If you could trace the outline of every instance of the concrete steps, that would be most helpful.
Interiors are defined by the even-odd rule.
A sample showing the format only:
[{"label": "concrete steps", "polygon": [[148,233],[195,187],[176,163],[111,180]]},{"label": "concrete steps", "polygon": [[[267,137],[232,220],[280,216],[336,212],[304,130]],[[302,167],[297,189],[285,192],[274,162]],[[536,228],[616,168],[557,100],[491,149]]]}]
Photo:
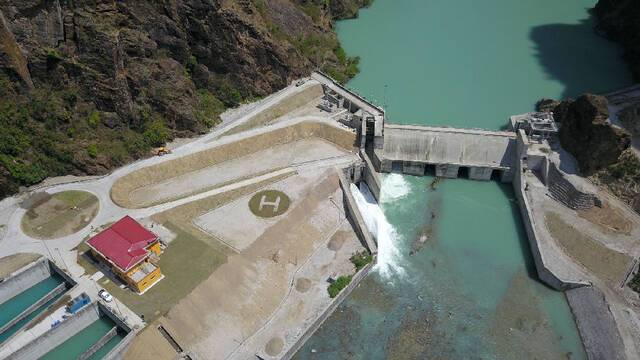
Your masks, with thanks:
[{"label": "concrete steps", "polygon": [[552,162],[549,167],[548,188],[549,194],[555,199],[573,210],[585,210],[591,208],[595,205],[596,199],[595,195],[586,193],[579,190],[569,181],[561,173]]}]

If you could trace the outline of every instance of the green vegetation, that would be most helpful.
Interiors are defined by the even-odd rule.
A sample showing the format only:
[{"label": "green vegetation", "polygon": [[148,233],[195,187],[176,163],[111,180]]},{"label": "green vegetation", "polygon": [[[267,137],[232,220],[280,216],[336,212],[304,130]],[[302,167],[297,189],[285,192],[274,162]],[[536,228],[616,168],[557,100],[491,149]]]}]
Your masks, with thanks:
[{"label": "green vegetation", "polygon": [[87,146],[87,151],[88,155],[92,158],[96,158],[98,154],[98,148],[96,144],[92,143]]},{"label": "green vegetation", "polygon": [[159,146],[165,143],[169,139],[170,133],[164,122],[160,119],[156,119],[147,124],[143,133],[144,141],[150,146]]},{"label": "green vegetation", "polygon": [[201,89],[198,91],[199,101],[199,105],[196,111],[196,116],[199,121],[203,124],[208,127],[214,126],[220,122],[220,114],[225,111],[225,107],[223,103],[206,89]]},{"label": "green vegetation", "polygon": [[629,182],[640,183],[640,160],[631,152],[628,151],[623,153],[620,157],[617,162],[609,167],[609,171],[612,176],[617,179],[624,180]]},{"label": "green vegetation", "polygon": [[356,272],[360,271],[360,270],[373,261],[373,256],[366,251],[362,251],[351,256],[350,260],[354,265],[356,268]]},{"label": "green vegetation", "polygon": [[348,275],[350,276],[341,276],[335,281],[329,285],[328,289],[328,293],[331,298],[335,298],[340,292],[342,290],[346,287],[348,286],[352,279],[352,276]]},{"label": "green vegetation", "polygon": [[88,124],[93,128],[96,128],[100,123],[100,113],[97,111],[95,110],[91,112],[91,113],[87,119]]}]

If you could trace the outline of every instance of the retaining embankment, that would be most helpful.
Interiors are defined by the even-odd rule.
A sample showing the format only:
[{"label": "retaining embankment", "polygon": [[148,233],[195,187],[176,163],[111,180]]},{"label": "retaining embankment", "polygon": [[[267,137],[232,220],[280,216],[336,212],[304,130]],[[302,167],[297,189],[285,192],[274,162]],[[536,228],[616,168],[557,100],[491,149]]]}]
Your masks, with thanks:
[{"label": "retaining embankment", "polygon": [[0,328],[0,333],[2,333],[27,317],[31,314],[36,310],[66,290],[66,284],[64,283],[59,285],[48,293],[17,316]]},{"label": "retaining embankment", "polygon": [[358,208],[355,200],[351,192],[350,186],[351,182],[344,175],[343,171],[338,171],[340,187],[341,187],[343,193],[345,210],[347,216],[358,236],[371,254],[377,254],[377,246],[372,235],[371,235]]},{"label": "retaining embankment", "polygon": [[350,294],[368,274],[376,262],[377,259],[374,255],[374,260],[353,276],[351,283],[338,294],[323,313],[307,328],[305,332],[298,340],[280,359],[283,360],[290,360],[308,340],[330,316],[337,308]]},{"label": "retaining embankment", "polygon": [[84,329],[98,319],[100,315],[97,307],[94,303],[82,309],[77,313],[56,327],[49,330],[37,338],[28,343],[8,356],[6,360],[21,360],[36,359],[41,357]]},{"label": "retaining embankment", "polygon": [[553,271],[545,254],[545,244],[542,240],[541,235],[536,228],[535,218],[532,212],[532,208],[526,194],[526,182],[522,170],[522,161],[520,160],[516,164],[517,170],[516,175],[513,182],[514,190],[525,229],[538,275],[543,282],[557,290],[565,290],[581,286],[589,285],[588,282],[575,281],[564,278]]},{"label": "retaining embankment", "polygon": [[599,359],[616,360],[626,360],[624,345],[612,314],[603,293],[595,287],[589,286],[583,287],[572,289],[566,291],[567,299],[576,320],[576,322],[588,359],[593,360]]},{"label": "retaining embankment", "polygon": [[47,260],[45,257],[41,257],[40,259],[22,268],[14,273],[0,284],[0,304],[1,304],[51,276],[50,268]]}]

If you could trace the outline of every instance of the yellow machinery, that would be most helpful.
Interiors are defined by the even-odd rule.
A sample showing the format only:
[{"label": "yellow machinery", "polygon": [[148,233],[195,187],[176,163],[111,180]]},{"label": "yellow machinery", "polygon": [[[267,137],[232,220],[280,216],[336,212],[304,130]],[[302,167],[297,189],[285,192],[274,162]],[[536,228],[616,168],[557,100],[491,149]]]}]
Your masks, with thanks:
[{"label": "yellow machinery", "polygon": [[172,151],[165,147],[159,147],[161,148],[157,148],[155,152],[157,156],[163,156],[167,154],[170,154],[171,152]]}]

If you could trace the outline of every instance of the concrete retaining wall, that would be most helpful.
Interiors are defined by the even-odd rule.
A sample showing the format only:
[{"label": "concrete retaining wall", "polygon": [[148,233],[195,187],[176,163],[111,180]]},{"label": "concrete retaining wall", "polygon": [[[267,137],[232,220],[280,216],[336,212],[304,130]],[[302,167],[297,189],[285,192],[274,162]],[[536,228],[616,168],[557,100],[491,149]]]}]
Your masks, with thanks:
[{"label": "concrete retaining wall", "polygon": [[380,201],[381,183],[380,175],[375,169],[371,160],[365,151],[360,151],[361,158],[364,160],[365,166],[363,170],[363,179],[368,186],[374,196],[378,202]]},{"label": "concrete retaining wall", "polygon": [[338,307],[350,294],[368,274],[378,259],[374,256],[374,261],[366,266],[353,277],[351,282],[347,287],[343,289],[327,308],[322,315],[317,318],[311,326],[309,326],[305,332],[291,348],[281,357],[281,360],[290,360],[306,342],[320,327]]},{"label": "concrete retaining wall", "polygon": [[81,331],[94,322],[100,317],[98,308],[94,303],[83,308],[73,316],[56,327],[49,330],[40,336],[16,351],[7,358],[7,360],[28,360],[40,358],[47,353]]},{"label": "concrete retaining wall", "polygon": [[566,291],[566,296],[575,318],[576,322],[588,359],[593,360],[607,359],[608,360],[621,360],[626,359],[624,345],[609,306],[602,292],[595,287],[587,286]]},{"label": "concrete retaining wall", "polygon": [[526,154],[528,146],[525,134],[521,131],[518,137],[517,153],[518,159],[515,164],[515,174],[513,184],[514,190],[523,222],[538,275],[541,281],[557,290],[564,290],[587,285],[586,283],[580,283],[565,281],[559,277],[552,271],[550,270],[545,262],[544,256],[540,248],[540,235],[536,229],[534,217],[531,211],[531,207],[526,196],[525,184],[523,169],[525,169],[523,159]]},{"label": "concrete retaining wall", "polygon": [[366,246],[370,253],[374,254],[377,253],[377,246],[373,237],[368,230],[351,192],[350,187],[351,182],[346,179],[342,171],[339,171],[339,182],[343,193],[345,210],[346,214],[359,238],[363,241],[363,245]]},{"label": "concrete retaining wall", "polygon": [[123,359],[126,352],[136,335],[136,332],[132,331],[115,347],[101,360],[118,360]]},{"label": "concrete retaining wall", "polygon": [[0,304],[1,304],[51,276],[50,269],[47,258],[43,257],[38,260],[22,268],[14,273],[0,284]]},{"label": "concrete retaining wall", "polygon": [[101,302],[98,302],[97,305],[99,309],[101,314],[108,317],[119,327],[126,332],[131,332],[132,329],[119,317],[110,309]]}]

